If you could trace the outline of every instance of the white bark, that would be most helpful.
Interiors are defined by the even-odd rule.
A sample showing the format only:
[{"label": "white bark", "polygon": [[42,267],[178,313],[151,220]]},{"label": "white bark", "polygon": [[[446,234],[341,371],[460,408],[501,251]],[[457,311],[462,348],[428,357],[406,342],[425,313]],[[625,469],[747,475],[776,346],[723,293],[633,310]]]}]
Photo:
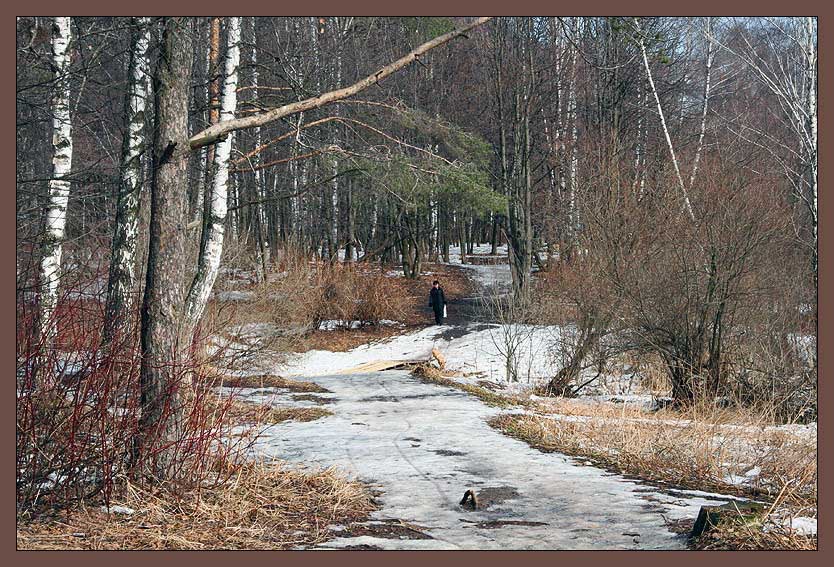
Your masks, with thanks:
[{"label": "white bark", "polygon": [[[711,79],[714,57],[713,45],[711,41],[706,41],[706,48],[707,50],[705,60],[705,78],[703,100],[699,136],[693,162],[692,170],[689,180],[689,189],[692,190],[697,173],[705,135],[709,101],[711,88]],[[705,17],[705,33],[709,38],[711,27],[711,18]]]},{"label": "white bark", "polygon": [[[254,170],[256,200],[258,204],[254,205],[254,215],[257,229],[255,235],[256,243],[257,264],[260,269],[255,272],[260,274],[262,281],[266,281],[267,263],[267,249],[264,245],[264,235],[267,225],[265,211],[265,191],[264,171],[259,168],[260,152],[251,157],[251,163]],[[256,106],[259,102],[258,87],[259,77],[257,61],[257,42],[256,17],[249,17],[251,33],[252,49],[251,54],[252,76],[252,89],[251,100]],[[261,128],[257,125],[254,129],[254,147],[258,148],[261,144]]]},{"label": "white bark", "polygon": [[809,153],[811,197],[810,210],[812,223],[814,254],[814,262],[813,266],[815,277],[817,273],[818,217],[818,180],[817,176],[818,170],[817,133],[817,84],[816,75],[817,71],[816,28],[814,17],[806,17],[805,55],[806,91],[807,122],[809,132],[808,155]]},{"label": "white bark", "polygon": [[117,327],[123,322],[130,305],[129,295],[133,290],[136,278],[135,264],[138,230],[138,213],[142,183],[142,155],[145,145],[144,133],[146,101],[150,94],[149,63],[147,55],[150,41],[150,17],[135,18],[135,33],[129,69],[129,88],[125,109],[128,128],[125,133],[121,169],[121,182],[118,197],[108,288],[104,340],[108,341]]},{"label": "white bark", "polygon": [[[793,28],[787,29],[780,25],[775,25],[776,31],[790,44],[796,44],[801,52],[798,58],[790,57],[783,64],[781,54],[776,53],[776,65],[769,64],[759,53],[749,37],[741,35],[744,45],[740,48],[721,43],[712,33],[707,33],[710,40],[735,56],[751,69],[757,78],[776,98],[795,132],[796,142],[786,144],[762,130],[753,130],[757,137],[746,139],[768,151],[785,169],[790,180],[794,183],[797,196],[807,207],[811,218],[813,267],[815,279],[817,274],[817,248],[818,228],[817,193],[818,189],[817,168],[818,164],[817,147],[817,30],[815,17],[793,19]],[[799,169],[793,164],[788,164],[780,154],[782,150],[786,150],[799,158]],[[776,49],[775,44],[770,42],[771,50]]]},{"label": "white bark", "polygon": [[[204,219],[203,233],[197,271],[186,299],[186,317],[192,328],[199,321],[210,296],[218,272],[223,246],[225,222],[228,208],[228,196],[229,164],[233,138],[231,134],[218,143],[214,153],[214,165],[215,171],[210,198],[208,218]],[[237,103],[237,89],[240,52],[241,17],[230,17],[228,21],[228,45],[225,62],[225,78],[223,86],[220,121],[233,120]]]},{"label": "white bark", "polygon": [[48,196],[44,242],[40,267],[40,282],[39,305],[40,329],[44,343],[48,348],[54,339],[57,330],[54,312],[56,306],[60,279],[62,248],[65,231],[66,215],[70,186],[70,181],[64,178],[70,173],[72,163],[73,145],[69,102],[70,94],[69,72],[70,61],[71,21],[70,17],[55,17],[54,22],[52,44],[52,53],[56,76],[55,91],[52,100],[53,132],[53,166],[52,177],[48,185]]},{"label": "white bark", "polygon": [[643,61],[650,87],[654,96],[656,103],[662,128],[668,147],[684,202],[684,207],[693,223],[696,219],[681,173],[678,160],[675,153],[674,148],[667,126],[663,110],[650,68],[645,43],[639,21],[635,18],[634,22],[637,32],[637,37],[641,51]]},{"label": "white bark", "polygon": [[635,174],[633,184],[633,188],[637,189],[639,198],[643,197],[645,189],[645,169],[644,165],[645,159],[646,132],[645,115],[645,111],[647,99],[643,83],[641,80],[638,84],[638,111],[637,134],[635,153]]},{"label": "white bark", "polygon": [[578,156],[577,139],[578,135],[576,103],[576,80],[577,58],[577,50],[572,47],[571,76],[569,85],[568,104],[568,120],[571,126],[571,145],[569,177],[568,204],[568,216],[570,245],[572,246],[578,232],[579,219],[578,219],[576,199],[578,168]]}]

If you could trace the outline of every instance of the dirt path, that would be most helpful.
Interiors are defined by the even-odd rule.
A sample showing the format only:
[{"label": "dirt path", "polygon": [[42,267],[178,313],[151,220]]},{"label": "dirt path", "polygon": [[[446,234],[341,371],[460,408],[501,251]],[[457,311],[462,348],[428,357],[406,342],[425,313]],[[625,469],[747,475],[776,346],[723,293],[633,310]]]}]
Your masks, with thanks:
[{"label": "dirt path", "polygon": [[[309,378],[331,391],[328,407],[335,414],[313,422],[283,424],[268,429],[254,450],[261,453],[312,467],[336,466],[379,488],[381,508],[375,515],[375,520],[402,520],[418,526],[418,531],[378,529],[353,537],[339,537],[327,543],[327,547],[402,549],[681,549],[685,541],[667,529],[666,519],[694,518],[702,504],[725,502],[683,494],[665,494],[562,455],[542,453],[489,427],[484,420],[500,412],[459,391],[421,382],[401,370],[360,374]],[[479,494],[481,509],[474,511],[458,505],[467,488]],[[292,403],[288,394],[271,399],[277,405]],[[250,396],[261,399],[274,393],[254,390]]]}]

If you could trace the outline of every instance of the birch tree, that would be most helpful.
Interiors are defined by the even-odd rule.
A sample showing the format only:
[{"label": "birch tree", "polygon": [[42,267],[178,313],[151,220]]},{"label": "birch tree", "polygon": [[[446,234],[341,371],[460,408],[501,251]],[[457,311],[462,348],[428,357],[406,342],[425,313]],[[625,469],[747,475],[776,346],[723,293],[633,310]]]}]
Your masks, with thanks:
[{"label": "birch tree", "polygon": [[[208,78],[207,91],[208,107],[208,125],[214,125],[219,121],[220,113],[220,51],[221,17],[213,17],[210,25],[207,55],[207,72]],[[207,214],[206,210],[209,206],[209,200],[204,197],[210,193],[211,189],[215,148],[213,144],[205,147],[204,168],[202,179],[203,187],[197,191],[197,196],[195,208],[195,220],[201,219]]]},{"label": "birch tree", "polygon": [[[229,135],[218,143],[214,153],[214,175],[211,192],[208,198],[207,214],[204,218],[202,235],[197,269],[186,299],[185,314],[189,327],[195,326],[201,317],[210,295],[218,272],[222,251],[226,217],[228,209],[228,194],[229,166],[233,137]],[[228,44],[225,62],[225,68],[220,117],[221,122],[234,119],[237,102],[238,69],[240,60],[241,17],[229,17],[228,22]]]},{"label": "birch tree", "polygon": [[818,181],[817,130],[817,22],[815,17],[779,19],[767,18],[768,25],[762,34],[766,43],[764,53],[744,27],[740,34],[741,46],[736,47],[720,41],[711,30],[706,31],[710,40],[733,55],[753,72],[755,78],[778,102],[780,112],[792,132],[793,141],[786,144],[763,130],[756,130],[749,134],[742,132],[742,138],[766,150],[784,170],[787,178],[793,185],[795,195],[808,211],[811,227],[811,241],[807,243],[811,250],[813,275],[816,284],[818,265],[818,212],[817,207]]},{"label": "birch tree", "polygon": [[39,275],[39,299],[38,326],[43,346],[47,349],[51,347],[57,333],[57,324],[55,320],[55,310],[57,303],[61,269],[62,247],[65,233],[66,217],[71,182],[66,178],[71,171],[73,152],[72,128],[70,112],[70,83],[69,79],[71,28],[71,17],[55,17],[53,26],[52,47],[52,59],[55,71],[55,88],[51,103],[53,156],[52,161],[52,176],[49,181],[45,217],[45,233],[43,239]]},{"label": "birch tree", "polygon": [[[707,119],[712,82],[712,72],[715,53],[713,44],[709,39],[706,43],[705,66],[705,73],[702,108],[698,139],[691,172],[689,179],[689,189],[691,190],[695,181],[701,156],[706,129]],[[705,18],[704,33],[708,38],[711,33],[711,18],[707,17]]]},{"label": "birch tree", "polygon": [[644,35],[640,25],[639,20],[635,17],[634,22],[636,33],[636,38],[641,51],[642,59],[651,91],[655,100],[662,129],[674,168],[676,176],[682,196],[684,208],[692,221],[695,222],[696,218],[689,197],[689,193],[683,179],[678,159],[669,132],[663,109],[657,89],[655,85],[651,69],[648,58]]},{"label": "birch tree", "polygon": [[108,283],[103,334],[103,344],[108,345],[119,327],[124,323],[131,304],[130,296],[135,286],[135,260],[137,246],[139,198],[142,187],[142,158],[145,148],[145,137],[146,101],[149,94],[150,71],[147,54],[150,42],[150,18],[133,18],[131,50],[128,72],[129,85],[125,105],[126,130],[124,136],[120,175],[120,185],[117,197],[115,223]]}]

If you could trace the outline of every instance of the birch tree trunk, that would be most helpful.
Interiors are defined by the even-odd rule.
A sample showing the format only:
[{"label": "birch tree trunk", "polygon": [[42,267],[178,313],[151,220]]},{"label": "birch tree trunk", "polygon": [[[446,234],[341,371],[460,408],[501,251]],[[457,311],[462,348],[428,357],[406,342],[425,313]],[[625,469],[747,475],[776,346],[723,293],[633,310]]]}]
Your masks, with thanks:
[{"label": "birch tree trunk", "polygon": [[[252,206],[251,220],[256,241],[256,252],[258,259],[258,267],[262,281],[266,281],[267,270],[268,250],[265,244],[265,233],[266,219],[264,213],[265,207],[264,203],[266,194],[265,185],[264,171],[258,167],[260,160],[260,152],[251,157],[251,164],[254,169],[255,191],[255,202]],[[257,49],[256,17],[250,17],[251,41],[252,89],[251,100],[254,107],[259,105],[258,83],[259,79]],[[254,129],[254,147],[258,148],[261,144],[261,128],[257,125]]]},{"label": "birch tree trunk", "polygon": [[[208,60],[208,74],[209,78],[208,87],[209,110],[208,115],[210,125],[216,124],[220,118],[220,48],[221,20],[218,16],[212,19],[209,37]],[[203,190],[198,192],[199,196],[197,201],[195,221],[207,216],[210,203],[206,196],[210,193],[212,183],[215,145],[208,145],[206,150],[203,183]]]},{"label": "birch tree trunk", "polygon": [[808,140],[806,145],[809,165],[809,183],[811,191],[811,197],[809,206],[811,217],[813,242],[812,258],[814,280],[816,288],[818,276],[818,154],[817,150],[818,138],[817,122],[818,118],[817,103],[817,50],[816,46],[817,28],[814,16],[805,18],[805,37],[804,41],[806,97]]},{"label": "birch tree trunk", "polygon": [[172,464],[176,454],[175,441],[180,437],[182,420],[179,390],[181,372],[179,368],[183,330],[182,310],[184,295],[183,266],[186,256],[186,236],[189,147],[188,142],[188,102],[193,56],[191,31],[188,17],[166,18],[154,77],[155,109],[154,148],[154,164],[151,188],[151,206],[149,250],[142,310],[141,344],[142,356],[140,375],[141,413],[138,432],[134,442],[134,461],[144,473],[162,481],[172,474]]},{"label": "birch tree trunk", "polygon": [[128,126],[124,136],[119,192],[117,197],[115,226],[113,239],[103,333],[103,347],[108,347],[118,329],[126,323],[131,304],[130,296],[135,286],[135,263],[138,228],[138,212],[142,187],[142,156],[145,144],[144,132],[146,100],[149,95],[149,65],[147,54],[150,41],[150,18],[143,17],[134,19],[130,62],[128,72],[129,86],[125,104],[125,117]]},{"label": "birch tree trunk", "polygon": [[55,92],[51,101],[53,142],[52,177],[48,184],[48,200],[46,204],[45,226],[39,270],[38,319],[35,329],[46,351],[51,348],[57,333],[55,315],[61,272],[62,244],[64,239],[67,207],[71,182],[65,178],[71,171],[73,151],[72,129],[69,104],[70,94],[69,68],[70,64],[71,17],[55,17],[53,27],[52,54],[56,78]]},{"label": "birch tree trunk", "polygon": [[571,71],[568,98],[567,112],[571,130],[571,143],[568,182],[568,240],[567,259],[570,260],[575,252],[574,248],[578,232],[578,226],[579,222],[576,202],[578,174],[578,149],[577,145],[578,129],[577,124],[578,120],[576,104],[576,88],[577,50],[572,47]]},{"label": "birch tree trunk", "polygon": [[[202,236],[197,271],[186,298],[185,315],[189,331],[199,322],[209,298],[218,272],[223,246],[225,223],[228,207],[229,162],[233,138],[232,133],[216,145],[214,157],[214,166],[215,172],[208,207],[208,214],[204,219]],[[228,21],[228,44],[225,65],[225,78],[223,86],[220,120],[233,120],[237,102],[238,69],[240,60],[241,17],[230,17]]]},{"label": "birch tree trunk", "polygon": [[[705,58],[705,78],[703,99],[699,135],[695,154],[693,160],[692,170],[689,180],[689,189],[692,190],[697,173],[705,135],[708,110],[711,86],[711,79],[714,56],[713,43],[707,39],[706,46],[707,52]],[[705,33],[708,38],[711,34],[711,18],[705,17]]]},{"label": "birch tree trunk", "polygon": [[682,177],[679,164],[667,126],[663,110],[657,89],[656,89],[648,59],[643,33],[640,26],[639,21],[635,18],[634,22],[637,33],[637,37],[642,56],[643,61],[650,87],[655,99],[661,124],[670,154],[679,185],[681,191],[685,209],[691,220],[695,222],[695,215],[689,197],[687,189]]}]

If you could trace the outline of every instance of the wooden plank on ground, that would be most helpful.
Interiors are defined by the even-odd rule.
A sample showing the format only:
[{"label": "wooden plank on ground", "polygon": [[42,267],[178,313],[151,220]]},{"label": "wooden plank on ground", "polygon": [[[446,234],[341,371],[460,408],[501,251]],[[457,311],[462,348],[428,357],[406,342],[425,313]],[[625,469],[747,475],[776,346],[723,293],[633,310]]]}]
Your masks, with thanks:
[{"label": "wooden plank on ground", "polygon": [[420,362],[415,360],[379,360],[362,364],[352,368],[334,372],[334,374],[352,374],[374,372],[388,370],[406,364]]}]

